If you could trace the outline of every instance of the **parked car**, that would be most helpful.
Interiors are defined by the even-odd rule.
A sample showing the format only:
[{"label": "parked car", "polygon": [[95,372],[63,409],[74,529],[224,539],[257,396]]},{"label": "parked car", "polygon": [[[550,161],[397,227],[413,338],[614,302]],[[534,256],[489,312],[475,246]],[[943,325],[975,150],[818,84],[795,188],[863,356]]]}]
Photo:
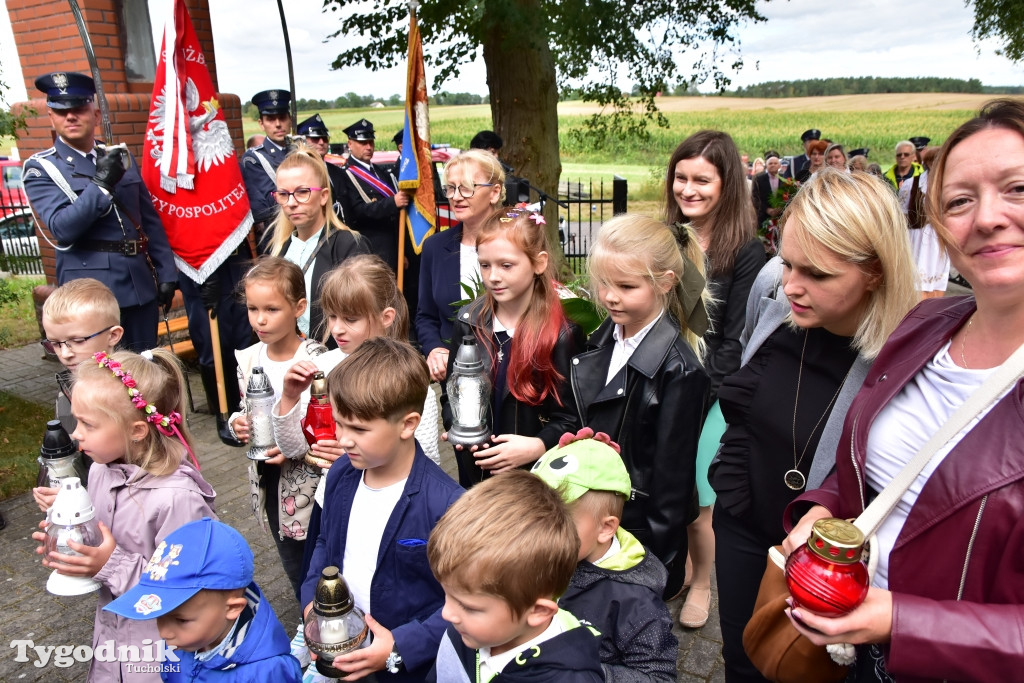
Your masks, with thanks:
[{"label": "parked car", "polygon": [[6,158],[1,158],[0,163],[0,219],[22,212],[29,206],[22,179],[22,166],[20,161]]}]

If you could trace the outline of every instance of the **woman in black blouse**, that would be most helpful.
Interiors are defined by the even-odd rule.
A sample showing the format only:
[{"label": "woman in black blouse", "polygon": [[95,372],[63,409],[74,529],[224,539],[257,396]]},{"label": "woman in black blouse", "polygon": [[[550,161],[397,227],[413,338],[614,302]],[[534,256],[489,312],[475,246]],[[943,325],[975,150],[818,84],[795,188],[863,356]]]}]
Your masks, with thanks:
[{"label": "woman in black blouse", "polygon": [[805,490],[819,486],[834,464],[845,413],[883,343],[915,301],[913,263],[896,197],[883,181],[866,174],[850,174],[827,167],[808,180],[782,216],[780,255],[768,263],[755,281],[748,304],[741,369],[723,381],[718,396],[727,427],[708,477],[717,495],[714,517],[719,604],[727,682],[764,680],[748,660],[742,648],[742,631],[751,615],[770,546],[781,543],[786,536],[781,519],[785,506]]},{"label": "woman in black blouse", "polygon": [[[708,290],[713,300],[709,307],[710,326],[703,338],[702,360],[711,381],[709,404],[714,402],[722,378],[740,368],[740,337],[743,329],[747,298],[755,278],[765,262],[764,248],[755,233],[756,217],[747,186],[745,168],[733,140],[727,133],[703,129],[679,144],[669,161],[666,180],[666,222],[690,224],[707,258]],[[711,512],[715,497],[706,478],[708,459],[702,463],[698,460],[697,475],[700,515],[688,528],[688,545],[692,576],[690,591],[680,613],[681,625],[698,629],[707,621],[710,603],[710,581],[714,550],[714,537],[711,525]],[[676,586],[682,578],[675,576]]]}]

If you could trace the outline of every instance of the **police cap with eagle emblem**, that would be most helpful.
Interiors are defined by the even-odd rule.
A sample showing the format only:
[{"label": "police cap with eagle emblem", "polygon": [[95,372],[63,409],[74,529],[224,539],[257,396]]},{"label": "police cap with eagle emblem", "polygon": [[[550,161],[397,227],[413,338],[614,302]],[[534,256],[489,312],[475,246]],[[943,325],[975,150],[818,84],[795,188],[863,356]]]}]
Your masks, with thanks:
[{"label": "police cap with eagle emblem", "polygon": [[290,91],[282,89],[273,89],[259,92],[252,96],[251,101],[257,108],[260,116],[267,115],[271,115],[286,114],[290,113],[291,94]]},{"label": "police cap with eagle emblem", "polygon": [[317,113],[301,122],[297,125],[297,131],[299,135],[316,138],[329,138],[329,130],[319,114]]},{"label": "police cap with eagle emblem", "polygon": [[35,80],[35,87],[47,95],[47,105],[52,109],[64,110],[77,108],[93,102],[94,96],[96,91],[93,79],[87,75],[75,72],[54,72],[41,76]]}]

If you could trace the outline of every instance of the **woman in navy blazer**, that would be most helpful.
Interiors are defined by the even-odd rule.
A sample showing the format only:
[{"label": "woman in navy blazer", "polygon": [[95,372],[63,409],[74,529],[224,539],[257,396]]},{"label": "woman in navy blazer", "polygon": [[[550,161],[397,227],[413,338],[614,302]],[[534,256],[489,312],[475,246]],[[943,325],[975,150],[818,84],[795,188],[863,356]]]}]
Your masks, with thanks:
[{"label": "woman in navy blazer", "polygon": [[459,223],[427,239],[423,246],[419,279],[419,297],[414,326],[433,381],[443,381],[446,375],[454,318],[457,308],[451,304],[466,298],[460,285],[463,269],[462,258],[471,258],[476,281],[480,279],[475,253],[477,236],[483,223],[500,206],[505,194],[505,174],[496,156],[482,150],[468,150],[451,159],[444,167],[444,192]]}]

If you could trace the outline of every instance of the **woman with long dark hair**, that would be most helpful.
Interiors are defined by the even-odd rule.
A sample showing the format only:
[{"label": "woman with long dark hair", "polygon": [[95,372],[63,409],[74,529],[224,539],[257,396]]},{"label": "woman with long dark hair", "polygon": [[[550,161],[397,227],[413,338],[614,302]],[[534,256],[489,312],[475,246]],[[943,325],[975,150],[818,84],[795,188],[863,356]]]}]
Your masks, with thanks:
[{"label": "woman with long dark hair", "polygon": [[[740,368],[741,338],[745,320],[747,299],[755,278],[765,262],[764,248],[756,235],[756,214],[747,189],[745,167],[731,137],[722,131],[702,130],[683,141],[670,157],[666,175],[666,222],[689,224],[706,256],[708,277],[707,286],[712,300],[709,309],[710,328],[703,338],[705,345],[702,360],[711,381],[709,404],[714,402],[722,379]],[[711,527],[711,513],[715,494],[707,482],[707,469],[713,449],[703,458],[698,453],[697,480],[700,514],[688,528],[688,543],[692,575],[690,591],[679,615],[682,626],[700,628],[708,619],[711,591],[711,569],[714,557],[714,536]]]}]

